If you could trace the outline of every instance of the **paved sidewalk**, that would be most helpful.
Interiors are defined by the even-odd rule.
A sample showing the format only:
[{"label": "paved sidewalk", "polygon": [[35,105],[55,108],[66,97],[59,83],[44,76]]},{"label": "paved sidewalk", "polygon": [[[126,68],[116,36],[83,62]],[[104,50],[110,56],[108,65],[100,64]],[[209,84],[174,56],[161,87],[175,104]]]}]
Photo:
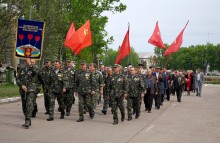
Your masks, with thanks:
[{"label": "paved sidewalk", "polygon": [[112,114],[108,111],[107,115],[101,114],[102,105],[98,106],[95,117],[92,121],[87,113],[85,116],[85,121],[81,123],[77,123],[78,115],[78,108],[76,103],[72,108],[71,115],[63,120],[59,119],[59,112],[55,111],[55,120],[51,122],[45,120],[49,117],[44,114],[45,110],[43,104],[43,98],[41,97],[37,99],[39,110],[36,118],[32,119],[32,126],[28,129],[23,129],[21,125],[24,123],[24,118],[22,112],[20,101],[12,103],[0,104],[0,143],[61,143],[120,143],[187,143],[220,143],[220,137],[219,135],[220,131],[220,88],[216,86],[208,86],[203,88],[203,92],[202,97],[198,97],[193,94],[190,96],[183,95],[181,103],[176,102],[176,96],[172,96],[170,101],[166,101],[160,110],[153,109],[152,113],[148,113],[144,111],[144,106],[142,103],[142,110],[140,118],[138,120],[134,119],[131,122],[125,121],[115,126],[112,125]]}]

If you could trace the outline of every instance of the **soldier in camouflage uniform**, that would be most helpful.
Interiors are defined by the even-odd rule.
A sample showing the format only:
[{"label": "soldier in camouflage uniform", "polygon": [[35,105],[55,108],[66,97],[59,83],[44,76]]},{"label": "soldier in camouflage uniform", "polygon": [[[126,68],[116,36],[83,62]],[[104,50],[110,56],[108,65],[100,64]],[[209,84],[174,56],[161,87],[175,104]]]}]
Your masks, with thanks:
[{"label": "soldier in camouflage uniform", "polygon": [[81,69],[76,72],[75,79],[77,89],[76,91],[78,95],[79,105],[78,110],[79,108],[79,120],[78,118],[77,122],[81,122],[84,121],[84,113],[83,115],[84,110],[84,106],[87,106],[90,116],[91,119],[93,119],[95,112],[94,114],[94,109],[93,107],[94,103],[93,97],[95,94],[95,92],[93,88],[92,79],[92,74],[87,68],[86,62],[82,61],[80,65]]},{"label": "soldier in camouflage uniform", "polygon": [[58,101],[59,99],[60,104],[60,108],[61,114],[60,119],[64,119],[65,112],[64,109],[65,108],[63,100],[63,92],[66,92],[64,88],[64,73],[62,69],[61,71],[61,62],[58,60],[56,60],[54,64],[54,69],[51,71],[50,76],[50,86],[51,94],[49,94],[49,119],[48,117],[47,121],[51,121],[54,120],[54,110],[56,97]]},{"label": "soldier in camouflage uniform", "polygon": [[74,93],[75,87],[75,69],[74,69],[72,61],[69,58],[66,62],[67,66],[64,69],[64,91],[67,91],[64,94],[64,102],[66,110],[66,116],[69,116],[70,114],[71,109],[74,101],[75,101]]},{"label": "soldier in camouflage uniform", "polygon": [[[37,98],[38,93],[40,93],[41,84],[40,81],[39,74],[38,72],[36,76],[35,76],[36,90],[35,95],[37,100]],[[32,113],[32,117],[36,117],[36,113],[38,112],[38,108],[36,100],[35,99],[34,108],[34,109]],[[31,65],[34,66],[35,66],[35,60],[31,59]]]},{"label": "soldier in camouflage uniform", "polygon": [[37,76],[38,70],[35,66],[31,65],[31,61],[28,57],[26,60],[26,64],[22,67],[19,70],[16,78],[16,82],[19,87],[19,92],[21,96],[23,113],[24,113],[25,117],[25,124],[22,126],[26,128],[26,129],[30,127],[28,126],[31,126],[31,118],[34,107],[34,105],[36,98],[35,91],[36,93],[36,88],[35,77]]},{"label": "soldier in camouflage uniform", "polygon": [[116,64],[115,64],[113,68],[114,68],[114,73],[111,80],[109,89],[110,88],[112,100],[112,105],[113,121],[114,119],[113,125],[119,124],[118,123],[117,108],[119,108],[121,113],[121,121],[123,122],[125,119],[125,114],[124,101],[124,97],[127,97],[127,86],[126,79],[124,75],[120,73],[120,65]]},{"label": "soldier in camouflage uniform", "polygon": [[53,69],[51,65],[51,63],[49,59],[45,59],[44,61],[44,65],[41,70],[39,74],[43,89],[44,97],[44,105],[46,110],[45,114],[49,114],[49,98],[50,90],[49,92],[50,88],[50,74]]},{"label": "soldier in camouflage uniform", "polygon": [[111,97],[110,96],[110,91],[108,87],[109,87],[111,80],[113,72],[112,73],[112,68],[110,67],[108,67],[107,72],[107,78],[106,76],[105,81],[104,92],[105,90],[103,97],[104,99],[104,103],[102,112],[105,116],[106,115],[108,107],[109,107]]},{"label": "soldier in camouflage uniform", "polygon": [[89,67],[90,70],[92,74],[92,84],[94,85],[92,85],[94,88],[94,92],[95,92],[93,96],[94,104],[93,106],[95,111],[96,108],[97,103],[98,105],[99,95],[103,95],[103,88],[104,84],[103,77],[102,73],[97,70],[96,69],[96,65],[95,63],[91,63]]},{"label": "soldier in camouflage uniform", "polygon": [[129,74],[127,79],[128,85],[128,92],[127,103],[128,117],[128,121],[132,120],[132,107],[136,114],[135,118],[136,118],[137,120],[140,115],[140,102],[142,98],[144,95],[144,82],[140,76],[141,75],[135,74],[135,68],[133,67],[131,68],[130,69],[130,74]]}]

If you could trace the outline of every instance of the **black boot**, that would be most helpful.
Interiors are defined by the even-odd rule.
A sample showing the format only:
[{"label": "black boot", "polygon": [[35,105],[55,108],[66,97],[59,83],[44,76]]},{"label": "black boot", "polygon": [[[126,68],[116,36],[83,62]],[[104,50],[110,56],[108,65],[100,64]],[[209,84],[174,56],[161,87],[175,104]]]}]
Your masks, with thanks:
[{"label": "black boot", "polygon": [[128,121],[131,121],[132,119],[132,117],[130,115],[128,118]]},{"label": "black boot", "polygon": [[85,118],[81,117],[76,121],[79,122],[83,122],[85,120],[83,119]]},{"label": "black boot", "polygon": [[46,120],[49,121],[53,121],[55,119],[52,117],[50,117]]},{"label": "black boot", "polygon": [[61,111],[61,114],[60,119],[64,119],[65,113],[65,111]]},{"label": "black boot", "polygon": [[122,114],[121,117],[121,121],[122,123],[125,119],[125,114]]},{"label": "black boot", "polygon": [[113,124],[114,125],[118,124],[118,121],[114,121]]},{"label": "black boot", "polygon": [[107,112],[108,111],[103,110],[102,109],[102,112],[105,116]]}]

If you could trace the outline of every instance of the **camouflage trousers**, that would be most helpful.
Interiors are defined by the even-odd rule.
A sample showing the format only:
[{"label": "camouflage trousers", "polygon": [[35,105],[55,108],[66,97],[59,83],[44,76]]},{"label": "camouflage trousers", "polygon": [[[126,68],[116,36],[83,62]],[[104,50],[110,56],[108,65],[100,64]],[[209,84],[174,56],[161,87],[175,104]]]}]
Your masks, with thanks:
[{"label": "camouflage trousers", "polygon": [[96,91],[94,95],[92,96],[94,96],[93,99],[94,100],[93,103],[94,103],[93,105],[94,111],[99,103],[99,99],[100,95],[98,91]]},{"label": "camouflage trousers", "polygon": [[73,104],[74,104],[75,100],[74,93],[73,89],[69,89],[68,91],[67,89],[64,95],[64,103],[66,110],[66,112],[70,112]]},{"label": "camouflage trousers", "polygon": [[44,105],[47,113],[48,111],[49,113],[49,98],[50,100],[49,95],[49,90],[47,89],[43,89],[44,95]]},{"label": "camouflage trousers", "polygon": [[140,116],[140,112],[141,104],[142,99],[141,96],[137,96],[139,97],[128,97],[127,102],[127,108],[128,114],[128,118],[132,117],[132,107],[133,109],[136,114],[136,116]]},{"label": "camouflage trousers", "polygon": [[103,96],[104,100],[103,109],[103,111],[107,111],[110,103],[110,98],[109,94],[105,93]]},{"label": "camouflage trousers", "polygon": [[22,108],[24,116],[25,116],[25,122],[26,122],[30,123],[31,121],[32,113],[34,109],[34,105],[36,102],[36,96],[34,92],[29,92],[25,94],[25,92],[20,92],[22,104]]},{"label": "camouflage trousers", "polygon": [[79,101],[78,99],[79,105],[78,104],[79,108],[78,106],[79,112],[79,117],[83,119],[84,119],[84,110],[85,108],[88,109],[90,116],[95,114],[94,111],[94,97],[90,94],[86,94],[78,93],[78,95]]},{"label": "camouflage trousers", "polygon": [[49,116],[50,118],[54,118],[54,115],[55,101],[57,97],[58,102],[61,112],[61,114],[65,114],[64,110],[65,108],[63,100],[63,94],[61,93],[55,93],[51,92],[53,93],[49,94]]},{"label": "camouflage trousers", "polygon": [[118,122],[118,117],[117,113],[118,107],[121,113],[121,118],[124,118],[125,116],[124,100],[124,97],[113,97],[112,100],[112,106],[113,120],[116,122]]}]

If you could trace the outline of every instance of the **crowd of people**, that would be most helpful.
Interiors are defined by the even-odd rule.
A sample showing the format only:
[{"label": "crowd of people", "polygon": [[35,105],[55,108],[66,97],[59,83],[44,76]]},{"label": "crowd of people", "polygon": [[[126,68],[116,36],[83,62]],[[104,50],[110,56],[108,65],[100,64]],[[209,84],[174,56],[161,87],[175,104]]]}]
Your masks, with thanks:
[{"label": "crowd of people", "polygon": [[65,66],[57,59],[52,66],[50,59],[45,59],[43,67],[39,69],[35,64],[35,60],[27,58],[25,61],[24,65],[20,65],[17,70],[16,82],[19,87],[19,91],[22,101],[22,107],[25,118],[24,128],[28,129],[31,125],[31,118],[36,117],[38,110],[36,101],[37,95],[42,87],[44,95],[45,114],[49,114],[47,121],[54,121],[54,111],[56,98],[58,102],[58,109],[60,113],[60,119],[64,119],[65,116],[70,116],[72,106],[75,102],[75,97],[78,96],[78,104],[79,118],[77,122],[84,122],[84,114],[89,113],[90,118],[93,119],[95,115],[96,106],[100,103],[102,96],[104,100],[102,112],[105,116],[110,108],[113,115],[113,125],[119,124],[118,113],[118,107],[121,115],[121,122],[125,121],[125,110],[124,101],[127,100],[127,120],[131,121],[133,117],[137,120],[141,113],[142,100],[144,100],[145,111],[151,113],[154,101],[155,108],[159,110],[165,100],[170,100],[170,94],[177,94],[177,101],[181,102],[182,91],[186,90],[189,96],[190,91],[196,91],[197,96],[201,96],[202,85],[204,76],[200,69],[196,74],[188,70],[186,74],[182,71],[174,71],[159,67],[151,67],[148,69],[143,69],[143,64],[138,64],[138,68],[131,65],[124,69],[120,64],[115,64],[112,66],[107,66],[101,65],[100,70],[95,63],[87,64],[84,60],[80,64],[80,69],[75,69],[73,62],[69,59],[65,62]]}]

